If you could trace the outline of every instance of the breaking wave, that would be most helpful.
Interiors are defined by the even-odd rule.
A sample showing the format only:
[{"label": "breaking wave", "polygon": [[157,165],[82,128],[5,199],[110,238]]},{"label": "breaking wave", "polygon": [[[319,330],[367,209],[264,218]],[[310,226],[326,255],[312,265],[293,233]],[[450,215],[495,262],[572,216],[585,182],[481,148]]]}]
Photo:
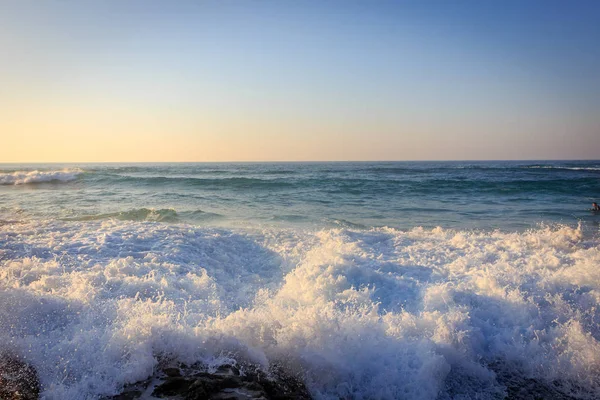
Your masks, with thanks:
[{"label": "breaking wave", "polygon": [[124,385],[150,377],[162,357],[188,363],[226,359],[230,363],[281,364],[302,378],[316,399],[446,399],[455,398],[502,399],[517,385],[534,381],[561,394],[590,399],[600,397],[600,243],[597,238],[585,239],[580,230],[566,227],[544,227],[523,233],[483,232],[416,228],[405,232],[389,228],[357,229],[353,227],[319,230],[289,229],[218,229],[110,219],[101,221],[69,222],[36,222],[0,226],[0,352],[15,354],[35,367],[40,376],[44,399],[82,399],[119,394]]},{"label": "breaking wave", "polygon": [[600,167],[573,167],[561,166],[539,165],[530,165],[532,166],[527,166],[524,168],[533,169],[543,169],[562,170],[583,171],[600,171]]},{"label": "breaking wave", "polygon": [[67,182],[75,180],[84,172],[80,169],[62,169],[64,170],[48,171],[41,171],[37,170],[29,171],[18,171],[7,173],[0,173],[0,185],[16,185],[29,184],[53,182]]}]

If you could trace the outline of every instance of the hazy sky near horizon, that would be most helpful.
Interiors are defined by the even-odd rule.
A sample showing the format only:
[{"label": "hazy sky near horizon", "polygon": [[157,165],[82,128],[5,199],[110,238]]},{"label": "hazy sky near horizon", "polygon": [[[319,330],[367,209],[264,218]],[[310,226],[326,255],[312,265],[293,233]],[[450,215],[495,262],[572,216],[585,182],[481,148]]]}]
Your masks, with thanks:
[{"label": "hazy sky near horizon", "polygon": [[600,2],[594,1],[159,1],[6,1],[0,2],[0,162],[195,161],[517,159],[600,159]]}]

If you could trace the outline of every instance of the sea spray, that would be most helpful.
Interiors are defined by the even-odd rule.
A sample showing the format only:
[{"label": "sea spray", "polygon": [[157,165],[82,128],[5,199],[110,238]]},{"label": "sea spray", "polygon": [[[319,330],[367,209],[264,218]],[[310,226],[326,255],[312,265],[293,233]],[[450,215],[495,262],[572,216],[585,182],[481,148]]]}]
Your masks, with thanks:
[{"label": "sea spray", "polygon": [[590,399],[600,397],[600,268],[599,239],[585,237],[579,228],[552,225],[522,232],[482,231],[414,228],[406,231],[389,228],[358,229],[252,228],[216,228],[109,219],[101,221],[36,221],[0,226],[0,351],[17,355],[37,369],[44,399],[81,399],[116,394],[126,385],[149,377],[164,356],[185,363],[211,363],[224,357],[260,365],[281,364],[302,378],[315,398],[385,398],[428,399],[456,397],[502,399],[511,389],[510,378],[529,379],[563,393]]}]

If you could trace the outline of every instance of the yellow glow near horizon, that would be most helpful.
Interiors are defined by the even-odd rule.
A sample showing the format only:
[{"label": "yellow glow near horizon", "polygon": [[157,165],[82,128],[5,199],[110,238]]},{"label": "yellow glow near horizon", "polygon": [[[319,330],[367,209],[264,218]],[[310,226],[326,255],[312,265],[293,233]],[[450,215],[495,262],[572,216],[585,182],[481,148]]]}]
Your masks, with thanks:
[{"label": "yellow glow near horizon", "polygon": [[[440,128],[437,124],[363,123],[343,123],[297,120],[254,120],[250,118],[227,121],[202,117],[197,118],[128,111],[115,109],[97,110],[51,107],[46,107],[30,111],[16,110],[0,122],[0,130],[4,133],[0,150],[0,162],[139,162],[236,161],[406,160],[433,159],[469,159],[471,154],[479,154],[481,158],[527,158],[528,154],[514,143],[520,143],[524,148],[535,146],[536,137],[525,135],[508,142],[502,131],[523,127],[498,124],[492,129],[499,134],[478,138],[478,133],[483,126],[467,128],[460,124],[445,123],[445,135],[437,134]],[[537,147],[552,155],[552,147],[540,142]],[[563,134],[565,146],[569,146],[568,135]],[[551,127],[535,126],[537,130]],[[457,141],[458,131],[463,141]],[[557,137],[551,143],[555,143],[561,138]],[[582,152],[586,149],[573,149]]]}]

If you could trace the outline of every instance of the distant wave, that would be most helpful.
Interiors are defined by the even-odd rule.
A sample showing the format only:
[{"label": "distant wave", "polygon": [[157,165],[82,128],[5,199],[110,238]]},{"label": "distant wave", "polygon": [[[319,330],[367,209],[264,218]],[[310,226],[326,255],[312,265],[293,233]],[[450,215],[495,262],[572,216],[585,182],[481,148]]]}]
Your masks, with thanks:
[{"label": "distant wave", "polygon": [[411,175],[418,174],[426,174],[451,171],[453,170],[482,171],[486,172],[529,169],[553,169],[562,170],[585,171],[600,171],[600,167],[592,166],[581,167],[573,166],[547,165],[446,165],[440,166],[413,167],[409,166],[405,167],[397,167],[393,166],[385,167],[371,167],[363,169],[366,172],[372,173],[403,174]]},{"label": "distant wave", "polygon": [[69,221],[92,221],[113,219],[123,221],[136,221],[140,222],[144,221],[159,222],[178,222],[189,219],[196,221],[210,220],[223,218],[223,215],[199,210],[178,213],[175,209],[158,209],[141,208],[125,211],[115,212],[80,216],[63,219]]},{"label": "distant wave", "polygon": [[208,212],[200,210],[194,210],[196,211],[188,212],[183,212],[181,213],[183,217],[187,217],[193,220],[200,221],[225,218],[224,217],[224,216],[220,214],[216,213]]},{"label": "distant wave", "polygon": [[364,229],[368,228],[365,225],[352,222],[344,219],[338,218],[336,219],[332,219],[330,220],[332,224],[337,225],[343,228],[358,229]]},{"label": "distant wave", "polygon": [[378,167],[365,169],[369,172],[400,173],[405,173],[409,174],[438,172],[450,170],[471,170],[494,171],[492,170],[503,171],[517,169],[556,169],[563,170],[586,171],[600,171],[600,167],[592,167],[588,166],[584,167],[552,165],[519,165],[521,166],[509,165],[504,166],[496,165],[461,165],[451,166],[445,165],[442,167],[437,166],[433,167],[422,168],[400,167]]},{"label": "distant wave", "polygon": [[[209,186],[237,188],[254,188],[258,189],[266,187],[272,188],[285,187],[289,187],[294,185],[294,183],[284,179],[265,179],[245,177],[209,178],[193,176],[141,176],[119,175],[116,180],[122,182],[127,182],[131,181],[139,184],[160,185],[172,183],[180,183],[195,186]],[[116,178],[111,178],[111,180]]]},{"label": "distant wave", "polygon": [[82,169],[75,168],[77,169],[67,169],[51,171],[40,171],[36,170],[30,171],[17,171],[9,173],[0,173],[0,185],[17,185],[38,183],[59,182],[69,182],[77,179],[79,175],[83,173]]},{"label": "distant wave", "polygon": [[268,171],[263,171],[262,174],[267,175],[288,175],[297,174],[297,171],[289,170],[266,170]]},{"label": "distant wave", "polygon": [[[143,174],[139,176],[142,176],[150,170],[156,172],[160,172],[165,174],[169,174],[173,172],[173,170],[167,166],[163,167],[157,166],[148,167],[136,166],[127,166],[123,167],[108,167],[98,168],[92,169],[99,172],[106,172],[112,174]],[[228,174],[233,173],[229,170],[219,169],[197,169],[193,168],[189,170],[186,170],[196,174]]]},{"label": "distant wave", "polygon": [[141,208],[120,212],[109,213],[90,215],[71,218],[67,218],[66,220],[77,221],[90,221],[108,219],[115,219],[125,221],[144,221],[167,222],[175,222],[179,220],[177,212],[173,209],[154,209]]},{"label": "distant wave", "polygon": [[530,166],[526,166],[523,168],[534,169],[553,169],[564,170],[585,171],[600,171],[600,167],[578,167],[556,166],[534,165]]},{"label": "distant wave", "polygon": [[439,168],[421,168],[399,167],[369,167],[362,170],[368,173],[372,173],[379,174],[377,173],[394,174],[415,174],[430,173],[441,169]]},{"label": "distant wave", "polygon": [[277,215],[270,218],[274,221],[286,221],[297,222],[308,221],[309,217],[305,215],[293,214],[286,214],[282,215]]}]

